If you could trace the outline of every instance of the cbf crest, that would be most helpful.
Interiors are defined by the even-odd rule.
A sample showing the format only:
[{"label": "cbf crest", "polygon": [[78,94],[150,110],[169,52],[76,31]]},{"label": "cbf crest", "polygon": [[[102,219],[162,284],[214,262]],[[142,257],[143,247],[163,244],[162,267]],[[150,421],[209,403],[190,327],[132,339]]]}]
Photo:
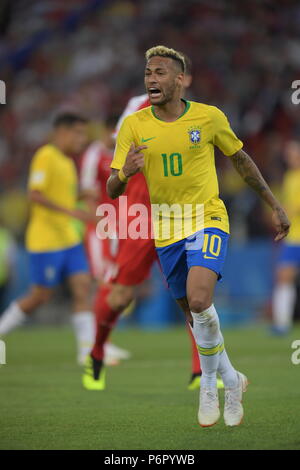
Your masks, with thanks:
[{"label": "cbf crest", "polygon": [[201,139],[201,131],[200,127],[192,127],[188,129],[189,139],[190,137],[190,142],[195,145],[199,143]]}]

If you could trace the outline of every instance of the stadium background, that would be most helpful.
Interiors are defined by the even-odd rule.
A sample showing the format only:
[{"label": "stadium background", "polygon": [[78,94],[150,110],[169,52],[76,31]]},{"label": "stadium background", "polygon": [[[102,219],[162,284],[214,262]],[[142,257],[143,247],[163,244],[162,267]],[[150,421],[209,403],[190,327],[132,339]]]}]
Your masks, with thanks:
[{"label": "stadium background", "polygon": [[[27,259],[23,245],[24,231],[28,215],[26,196],[26,182],[29,163],[35,149],[47,140],[53,116],[60,110],[77,110],[91,119],[90,139],[100,137],[102,121],[109,113],[121,114],[129,98],[143,92],[144,51],[152,45],[161,43],[182,50],[193,60],[193,82],[187,96],[192,99],[219,106],[228,116],[234,129],[242,140],[276,194],[280,195],[280,186],[285,166],[282,155],[283,144],[290,138],[298,138],[300,133],[299,108],[291,103],[291,85],[300,73],[300,7],[297,1],[260,1],[152,0],[105,1],[95,0],[44,1],[24,0],[2,1],[0,8],[0,79],[6,82],[7,105],[0,105],[0,231],[9,230],[10,240],[1,237],[1,256],[9,259],[10,271],[1,273],[1,310],[14,297],[25,291],[28,284]],[[223,283],[217,288],[217,301],[223,326],[246,324],[270,317],[270,298],[273,280],[273,270],[278,248],[274,243],[269,211],[261,203],[255,194],[245,186],[226,158],[217,155],[221,195],[229,210],[232,234]],[[182,321],[181,315],[161,282],[160,273],[155,269],[150,283],[143,287],[135,314],[122,322],[152,328],[162,328]],[[51,305],[44,308],[35,316],[33,322],[52,323],[66,323],[68,294],[63,287],[58,292]]]}]

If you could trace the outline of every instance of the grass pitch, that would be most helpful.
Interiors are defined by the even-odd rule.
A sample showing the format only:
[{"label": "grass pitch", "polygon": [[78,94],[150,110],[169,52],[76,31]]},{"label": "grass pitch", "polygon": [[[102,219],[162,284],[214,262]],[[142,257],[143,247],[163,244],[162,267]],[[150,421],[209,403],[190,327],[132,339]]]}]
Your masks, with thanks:
[{"label": "grass pitch", "polygon": [[[116,331],[113,341],[133,352],[133,358],[107,370],[107,389],[103,392],[88,392],[81,387],[81,369],[75,363],[75,347],[72,331],[68,328],[36,328],[18,330],[6,339],[7,353],[7,364],[0,369],[0,449],[149,449],[174,450],[233,449],[300,449],[300,365],[293,365],[291,361],[291,342],[300,338],[300,328],[295,329],[287,338],[270,338],[263,327],[229,330],[224,330],[225,344],[235,367],[247,375],[251,383],[244,397],[245,418],[243,424],[236,428],[227,428],[222,420],[212,428],[202,428],[197,424],[198,392],[187,391],[190,369],[188,337],[183,327],[159,332],[148,332],[137,330]],[[224,393],[220,391],[220,400],[222,410]]]}]

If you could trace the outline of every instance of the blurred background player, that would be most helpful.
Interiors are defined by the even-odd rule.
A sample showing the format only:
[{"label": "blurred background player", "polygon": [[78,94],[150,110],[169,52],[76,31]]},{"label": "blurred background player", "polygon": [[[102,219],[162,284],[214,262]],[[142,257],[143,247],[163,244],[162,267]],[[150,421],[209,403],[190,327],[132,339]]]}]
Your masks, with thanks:
[{"label": "blurred background player", "polygon": [[9,285],[11,279],[14,275],[14,264],[17,254],[15,241],[11,234],[2,224],[0,219],[0,309],[3,310]]},{"label": "blurred background player", "polygon": [[92,220],[94,216],[80,209],[76,209],[78,180],[75,165],[70,155],[79,155],[86,144],[87,136],[87,120],[80,116],[72,113],[64,113],[55,118],[53,136],[51,142],[39,148],[33,157],[30,168],[28,186],[28,195],[31,205],[30,216],[26,234],[26,246],[29,256],[31,281],[32,285],[30,291],[23,297],[11,303],[0,318],[0,335],[3,336],[22,324],[28,316],[32,314],[36,308],[49,301],[55,286],[65,279],[68,281],[72,296],[72,321],[77,343],[77,358],[79,363],[89,350],[94,334],[94,318],[91,311],[89,298],[90,288],[90,280],[87,261],[82,243],[73,223],[74,218],[87,222]]},{"label": "blurred background player", "polygon": [[[117,223],[118,240],[117,251],[114,257],[115,267],[106,278],[106,282],[100,286],[96,295],[95,306],[96,322],[97,326],[96,339],[91,355],[87,357],[87,362],[86,371],[90,371],[90,362],[91,360],[98,364],[100,361],[104,362],[104,346],[107,342],[111,332],[115,325],[120,315],[135,300],[135,287],[148,279],[152,265],[157,258],[153,240],[140,238],[135,240],[129,237],[122,238],[118,229],[119,219]],[[150,203],[149,196],[145,180],[143,174],[139,174],[132,179],[128,185],[124,194],[127,198],[127,208],[136,203],[142,204],[150,210]],[[91,378],[90,373],[83,375],[83,383],[86,389],[93,389],[94,382]],[[151,233],[151,217],[140,217],[140,225],[147,225],[147,234]],[[96,382],[97,389],[101,390],[105,388],[105,372],[103,368],[101,375],[101,379]],[[136,215],[123,214],[126,218],[126,228],[127,230],[132,220],[136,219]]]},{"label": "blurred background player", "polygon": [[294,309],[296,300],[296,287],[295,283],[300,265],[300,143],[297,141],[288,141],[284,148],[284,155],[288,168],[284,176],[282,192],[282,198],[283,204],[291,221],[291,226],[289,234],[282,243],[281,251],[276,272],[276,282],[273,294],[273,326],[272,330],[274,334],[285,334],[289,332],[292,326]]},{"label": "blurred background player", "polygon": [[[84,200],[89,212],[96,214],[97,207],[101,204],[112,204],[117,210],[119,202],[108,197],[106,189],[106,183],[111,171],[110,166],[113,156],[115,144],[114,134],[118,120],[118,116],[107,116],[104,122],[100,140],[92,142],[85,151],[80,164],[80,189],[81,199]],[[96,222],[91,222],[86,225],[84,240],[92,276],[99,286],[106,282],[111,276],[115,269],[115,264],[114,259],[118,249],[118,238],[98,238],[96,231]],[[104,346],[104,360],[106,365],[116,365],[118,361],[130,358],[130,353],[108,341]]]}]

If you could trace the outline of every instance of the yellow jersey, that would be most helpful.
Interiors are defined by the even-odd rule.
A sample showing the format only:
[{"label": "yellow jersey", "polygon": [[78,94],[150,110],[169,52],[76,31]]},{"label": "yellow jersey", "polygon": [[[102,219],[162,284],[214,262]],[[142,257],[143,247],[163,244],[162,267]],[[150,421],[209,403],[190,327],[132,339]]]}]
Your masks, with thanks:
[{"label": "yellow jersey", "polygon": [[[35,154],[32,160],[30,168],[28,186],[28,190],[38,190],[47,198],[54,203],[68,209],[75,209],[77,198],[77,172],[73,161],[53,145],[47,144],[39,149]],[[73,218],[61,212],[55,211],[37,203],[32,203],[30,211],[30,218],[26,233],[26,248],[32,252],[40,252],[60,250],[73,246],[80,243],[80,238],[74,226]]]},{"label": "yellow jersey", "polygon": [[287,243],[294,244],[300,244],[300,169],[289,169],[285,174],[283,182],[282,191],[282,197],[283,205],[285,209],[290,220],[291,224],[290,230],[288,235],[285,239]]},{"label": "yellow jersey", "polygon": [[[155,114],[154,108],[150,106],[134,113],[125,118],[118,134],[115,152],[111,167],[115,169],[121,169],[124,165],[128,151],[133,142],[136,146],[147,145],[148,149],[144,150],[144,163],[143,172],[146,179],[151,200],[155,243],[157,247],[167,246],[190,235],[205,227],[215,227],[229,233],[229,225],[227,212],[224,203],[219,197],[219,190],[214,157],[214,147],[217,146],[225,155],[230,156],[242,148],[243,144],[236,136],[232,130],[226,117],[218,108],[204,104],[186,101],[186,107],[184,112],[175,122],[166,122],[159,119]],[[165,210],[160,210],[163,204]]]}]

